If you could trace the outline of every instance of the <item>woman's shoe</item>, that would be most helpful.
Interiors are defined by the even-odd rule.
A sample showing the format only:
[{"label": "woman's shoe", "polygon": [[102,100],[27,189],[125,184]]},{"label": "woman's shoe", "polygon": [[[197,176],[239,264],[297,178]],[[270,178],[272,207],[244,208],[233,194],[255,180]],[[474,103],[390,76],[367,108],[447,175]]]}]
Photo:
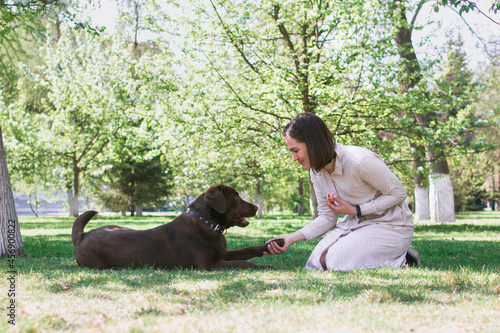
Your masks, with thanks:
[{"label": "woman's shoe", "polygon": [[420,256],[418,252],[415,250],[411,248],[410,247],[407,251],[406,258],[406,264],[410,267],[416,266],[420,266],[421,264]]}]

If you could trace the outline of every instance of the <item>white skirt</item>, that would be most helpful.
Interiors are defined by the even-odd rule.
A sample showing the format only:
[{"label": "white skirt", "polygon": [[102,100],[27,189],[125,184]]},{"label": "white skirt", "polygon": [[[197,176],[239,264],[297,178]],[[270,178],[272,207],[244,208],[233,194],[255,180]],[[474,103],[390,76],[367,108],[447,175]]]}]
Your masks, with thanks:
[{"label": "white skirt", "polygon": [[406,252],[410,246],[412,241],[414,228],[410,226],[395,225],[389,222],[363,223],[359,223],[354,219],[348,219],[340,222],[320,241],[311,254],[306,264],[306,269],[311,270],[325,270],[320,262],[320,258],[324,251],[327,251],[324,262],[327,270],[342,271],[348,271],[358,269],[367,269],[379,267],[386,267],[395,268],[403,266],[406,262]]}]

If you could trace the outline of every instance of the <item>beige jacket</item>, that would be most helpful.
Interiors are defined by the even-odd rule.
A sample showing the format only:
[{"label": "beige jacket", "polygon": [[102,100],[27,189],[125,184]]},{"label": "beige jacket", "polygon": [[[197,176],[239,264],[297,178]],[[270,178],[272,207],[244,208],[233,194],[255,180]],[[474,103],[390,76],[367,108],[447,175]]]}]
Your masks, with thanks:
[{"label": "beige jacket", "polygon": [[363,216],[359,219],[355,216],[347,215],[338,223],[346,223],[352,231],[360,222],[364,225],[382,223],[402,227],[409,227],[413,233],[413,221],[412,214],[405,200],[406,196],[403,185],[385,163],[379,155],[365,148],[354,146],[346,146],[336,143],[335,150],[337,154],[334,173],[330,174],[324,169],[317,172],[311,169],[311,180],[314,186],[318,205],[318,217],[299,230],[308,239],[316,238],[323,235],[337,226],[338,216],[327,207],[325,196],[329,193],[335,194],[352,205],[359,205]]}]

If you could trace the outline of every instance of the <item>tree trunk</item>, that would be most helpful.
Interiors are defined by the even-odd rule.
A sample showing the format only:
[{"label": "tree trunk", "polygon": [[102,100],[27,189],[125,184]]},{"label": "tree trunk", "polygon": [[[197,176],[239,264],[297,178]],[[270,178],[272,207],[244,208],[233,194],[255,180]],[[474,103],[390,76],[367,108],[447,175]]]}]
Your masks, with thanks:
[{"label": "tree trunk", "polygon": [[[406,92],[415,87],[422,78],[421,69],[411,39],[413,27],[409,25],[406,16],[406,9],[403,1],[397,0],[392,3],[390,9],[391,19],[396,30],[395,39],[399,55],[403,63],[402,75],[400,79],[400,83],[403,91]],[[425,147],[429,159],[432,163],[432,169],[429,183],[433,183],[433,190],[429,190],[429,205],[432,221],[434,216],[436,222],[450,222],[455,221],[453,198],[453,190],[451,181],[434,181],[439,178],[449,178],[448,166],[445,158],[438,153],[439,147],[430,144]],[[432,120],[439,119],[434,111],[430,111],[424,114],[414,112],[414,116],[420,128],[428,128]],[[422,196],[415,196],[415,205],[421,207],[425,207],[425,203],[416,201],[421,200]],[[418,159],[421,154],[420,150],[416,149],[414,160]],[[423,2],[421,2],[415,14],[414,18],[418,13]],[[421,184],[415,183],[416,190]]]},{"label": "tree trunk", "polygon": [[310,177],[310,172],[312,171],[309,171],[309,176],[308,180],[310,191],[310,201],[311,219],[313,220],[317,218],[318,216],[318,207],[317,200],[313,184]]},{"label": "tree trunk", "polygon": [[422,186],[415,182],[415,193],[414,191],[415,199],[415,220],[429,220],[430,216],[429,195],[429,189],[427,185],[422,185]]},{"label": "tree trunk", "polygon": [[[8,256],[10,258],[24,256],[26,256],[23,243],[16,211],[15,207],[15,203],[7,167],[6,154],[3,144],[2,132],[0,126],[0,257]],[[9,261],[9,270],[14,271],[15,269],[13,261]]]},{"label": "tree trunk", "polygon": [[429,191],[430,195],[429,199],[430,205],[430,216],[432,222],[454,222],[455,220],[454,199],[452,183],[449,174],[441,174],[433,173],[431,176]]},{"label": "tree trunk", "polygon": [[51,41],[52,45],[56,45],[60,39],[61,35],[61,21],[57,15],[55,18],[55,23],[51,23],[51,28],[52,32],[51,37],[52,35],[52,39]]},{"label": "tree trunk", "polygon": [[[494,164],[492,167],[492,189],[493,191],[497,191],[498,190],[496,184],[498,183],[496,180],[497,175],[498,177],[498,172],[496,172],[496,168]],[[497,210],[498,202],[499,201],[491,200],[491,210],[493,211]]]},{"label": "tree trunk", "polygon": [[143,204],[141,203],[137,204],[136,204],[135,208],[136,212],[136,216],[143,216]]},{"label": "tree trunk", "polygon": [[432,172],[430,176],[429,199],[431,222],[455,222],[455,210],[453,188],[449,172],[449,169],[444,155],[439,153],[439,157],[431,154],[438,150],[433,147],[429,149],[430,154],[429,158],[432,163]]},{"label": "tree trunk", "polygon": [[67,187],[68,209],[69,216],[77,217],[79,214],[78,200],[79,192],[79,174],[80,170],[78,167],[78,162],[75,155],[72,156],[73,178],[73,184],[68,183]]},{"label": "tree trunk", "polygon": [[29,202],[31,211],[33,212],[36,217],[39,217],[38,212],[38,201],[36,191],[35,192],[34,197],[35,195],[34,204],[33,206],[32,194],[29,194]]},{"label": "tree trunk", "polygon": [[258,210],[258,219],[262,219],[263,217],[263,210],[262,199],[261,190],[261,186],[259,182],[257,182],[256,187],[257,198]]},{"label": "tree trunk", "polygon": [[414,189],[415,205],[415,220],[429,220],[430,216],[429,205],[429,191],[426,178],[424,174],[422,174],[421,169],[425,166],[425,162],[421,154],[423,152],[425,152],[425,147],[418,145],[412,145],[415,151],[414,156],[414,169],[416,170],[416,174],[414,178],[415,190]]},{"label": "tree trunk", "polygon": [[[493,177],[492,184],[493,191],[498,191],[497,187],[498,181],[494,180],[499,176],[498,173],[498,167],[494,167],[496,166],[494,164],[491,168],[492,173]],[[498,206],[499,202],[498,200],[492,200],[491,203],[491,210],[498,210]]]}]

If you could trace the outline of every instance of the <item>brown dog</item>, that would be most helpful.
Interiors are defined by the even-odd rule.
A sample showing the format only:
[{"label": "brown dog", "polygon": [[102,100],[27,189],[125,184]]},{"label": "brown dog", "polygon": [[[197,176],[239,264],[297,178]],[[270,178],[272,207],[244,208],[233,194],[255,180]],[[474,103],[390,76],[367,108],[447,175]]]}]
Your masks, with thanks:
[{"label": "brown dog", "polygon": [[155,228],[141,231],[115,226],[106,226],[84,233],[84,228],[91,218],[96,215],[97,211],[88,211],[80,215],[74,222],[72,232],[72,240],[75,247],[76,260],[79,265],[99,269],[149,266],[162,269],[185,268],[211,269],[218,268],[273,268],[246,261],[251,258],[263,255],[266,250],[266,245],[254,246],[228,251],[226,240],[222,232],[233,226],[245,227],[250,223],[244,218],[255,216],[257,210],[256,206],[243,200],[233,188],[222,185],[214,185],[196,199],[188,208],[188,212],[182,214],[171,222]]}]

